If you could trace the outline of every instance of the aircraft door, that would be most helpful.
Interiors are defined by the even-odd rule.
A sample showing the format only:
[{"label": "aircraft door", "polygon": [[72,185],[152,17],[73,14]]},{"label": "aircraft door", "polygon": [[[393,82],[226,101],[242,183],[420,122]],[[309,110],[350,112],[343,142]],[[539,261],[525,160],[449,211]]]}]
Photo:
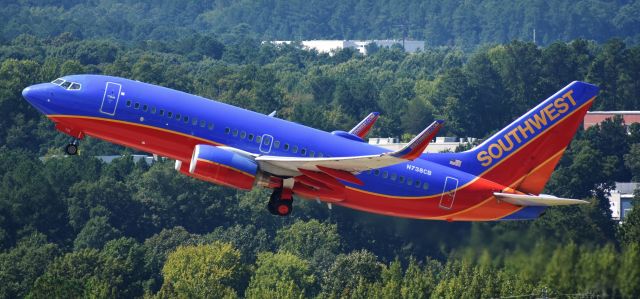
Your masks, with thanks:
[{"label": "aircraft door", "polygon": [[121,90],[121,85],[117,83],[107,82],[103,98],[101,107],[100,108],[100,112],[106,114],[110,115],[114,115],[115,113]]},{"label": "aircraft door", "polygon": [[268,134],[264,134],[262,137],[261,143],[259,149],[263,154],[268,154],[272,148],[273,138],[272,136]]},{"label": "aircraft door", "polygon": [[457,178],[450,177],[446,177],[444,186],[443,191],[439,205],[440,208],[449,210],[453,207],[455,196],[459,182]]}]

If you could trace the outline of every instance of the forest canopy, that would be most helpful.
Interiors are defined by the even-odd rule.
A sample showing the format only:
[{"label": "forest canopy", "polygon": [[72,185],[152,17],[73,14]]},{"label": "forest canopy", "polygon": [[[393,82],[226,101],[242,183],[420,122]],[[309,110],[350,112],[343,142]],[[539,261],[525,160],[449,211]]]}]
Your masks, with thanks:
[{"label": "forest canopy", "polygon": [[[69,137],[54,130],[53,124],[21,98],[22,88],[69,74],[92,73],[125,77],[181,90],[263,113],[278,110],[279,117],[328,131],[348,129],[372,110],[382,114],[370,136],[409,138],[437,117],[446,121],[441,135],[485,138],[573,80],[584,80],[602,87],[593,110],[637,110],[640,105],[640,47],[636,45],[638,30],[638,1],[507,1],[411,1],[216,1],[204,3],[197,1],[0,1],[0,60],[0,297],[200,297],[435,298],[580,295],[640,298],[640,210],[632,211],[623,224],[612,221],[607,196],[616,182],[640,179],[640,124],[625,125],[620,117],[578,132],[546,187],[545,193],[588,200],[588,205],[550,209],[535,221],[474,223],[407,220],[373,215],[298,199],[291,217],[275,218],[265,210],[269,190],[238,191],[185,177],[174,170],[172,161],[160,158],[151,165],[132,159],[137,152],[90,138],[83,140],[80,155],[66,158],[61,152]],[[261,42],[266,39],[361,38],[400,37],[396,23],[408,22],[409,37],[427,39],[427,49],[411,55],[396,47],[382,48],[367,57],[349,48],[327,55],[305,50],[296,44],[278,46]],[[124,156],[106,164],[94,156],[113,154]],[[530,42],[533,23],[539,35],[538,43]]]}]

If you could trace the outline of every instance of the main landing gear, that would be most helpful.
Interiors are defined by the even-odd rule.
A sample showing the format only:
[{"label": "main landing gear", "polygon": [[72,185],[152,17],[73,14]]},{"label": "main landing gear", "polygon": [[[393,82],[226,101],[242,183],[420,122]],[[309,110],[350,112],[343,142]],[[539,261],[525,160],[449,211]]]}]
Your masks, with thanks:
[{"label": "main landing gear", "polygon": [[75,155],[77,155],[78,151],[78,141],[77,139],[73,139],[65,148],[65,153],[72,156]]},{"label": "main landing gear", "polygon": [[289,215],[292,211],[292,205],[293,199],[291,189],[285,188],[276,188],[273,192],[268,203],[267,208],[271,214],[281,216],[285,216]]}]

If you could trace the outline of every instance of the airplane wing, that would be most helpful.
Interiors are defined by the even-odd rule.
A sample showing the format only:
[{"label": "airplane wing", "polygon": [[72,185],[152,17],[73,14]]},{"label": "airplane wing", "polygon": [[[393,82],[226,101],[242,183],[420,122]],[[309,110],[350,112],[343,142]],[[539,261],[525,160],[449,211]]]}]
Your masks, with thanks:
[{"label": "airplane wing", "polygon": [[372,128],[379,116],[379,112],[372,112],[365,118],[353,128],[347,133],[349,133],[357,136],[364,139],[364,138]]},{"label": "airplane wing", "polygon": [[517,194],[501,193],[497,192],[493,194],[498,199],[505,202],[520,206],[558,206],[563,205],[586,204],[590,202],[582,200],[575,199],[559,198],[554,196],[546,195],[535,195]]},{"label": "airplane wing", "polygon": [[371,155],[340,157],[309,158],[293,157],[271,156],[258,156],[255,159],[263,169],[278,175],[287,175],[292,176],[299,175],[302,170],[320,171],[327,172],[327,169],[339,171],[344,174],[358,173],[367,170],[389,166],[413,160],[420,156],[429,143],[435,136],[442,126],[443,120],[437,120],[425,129],[400,150],[393,152]]}]

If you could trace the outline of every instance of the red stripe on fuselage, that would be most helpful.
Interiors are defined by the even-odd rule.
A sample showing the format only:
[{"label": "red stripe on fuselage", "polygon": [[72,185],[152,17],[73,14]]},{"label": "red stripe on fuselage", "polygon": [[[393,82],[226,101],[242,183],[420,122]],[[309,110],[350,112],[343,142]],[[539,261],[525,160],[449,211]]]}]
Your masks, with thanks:
[{"label": "red stripe on fuselage", "polygon": [[77,128],[85,134],[117,144],[160,155],[173,159],[184,161],[190,161],[195,146],[199,144],[207,144],[216,146],[221,145],[213,141],[202,138],[144,124],[140,124],[123,121],[104,118],[66,115],[49,115],[48,117],[57,123],[62,123],[68,126]]}]

